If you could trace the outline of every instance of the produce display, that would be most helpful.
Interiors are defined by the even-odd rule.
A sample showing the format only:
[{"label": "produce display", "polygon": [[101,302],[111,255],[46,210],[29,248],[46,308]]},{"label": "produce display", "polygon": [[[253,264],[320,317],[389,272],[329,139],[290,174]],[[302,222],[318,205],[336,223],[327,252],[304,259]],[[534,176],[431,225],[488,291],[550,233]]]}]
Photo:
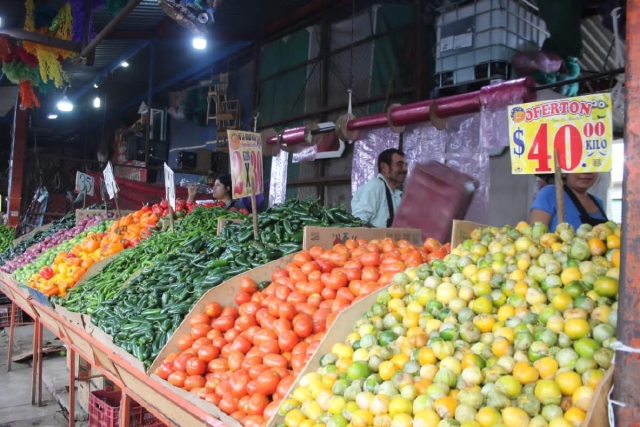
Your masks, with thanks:
[{"label": "produce display", "polygon": [[542,225],[477,229],[471,238],[443,259],[396,274],[389,288],[381,292],[376,302],[356,324],[344,342],[335,342],[330,353],[323,355],[318,369],[303,376],[298,385],[283,401],[278,410],[286,427],[313,425],[349,426],[499,426],[579,426],[584,421],[598,384],[611,364],[614,352],[611,347],[616,335],[620,229],[616,224],[583,225],[576,231],[567,224],[560,224],[554,234]]},{"label": "produce display", "polygon": [[[52,235],[46,237],[41,241],[32,246],[23,253],[8,261],[0,269],[2,271],[6,273],[12,273],[17,270],[22,270],[22,274],[17,273],[16,278],[23,283],[26,279],[46,265],[53,264],[53,257],[47,262],[43,262],[41,266],[39,262],[35,262],[42,253],[59,245],[85,232],[89,229],[99,224],[108,217],[104,214],[94,216],[88,217],[81,221],[74,227],[66,229],[61,229]],[[30,264],[34,265],[33,271],[26,267]]]},{"label": "produce display", "polygon": [[148,238],[156,227],[158,219],[151,211],[151,207],[145,206],[141,210],[131,213],[112,223],[107,230],[96,233],[90,233],[70,248],[61,252],[54,258],[53,265],[31,275],[26,282],[29,287],[40,289],[45,287],[49,292],[44,292],[49,296],[50,292],[58,292],[63,295],[79,281],[86,271],[85,265],[91,265],[96,262],[119,253],[129,247],[134,247],[143,239]]},{"label": "produce display", "polygon": [[3,252],[9,248],[13,246],[13,242],[15,234],[15,228],[6,226],[4,225],[0,225],[0,252]]},{"label": "produce display", "polygon": [[[47,249],[38,257],[30,263],[16,270],[13,274],[19,282],[26,282],[28,286],[39,290],[49,296],[61,294],[66,294],[66,290],[69,286],[59,281],[53,281],[52,278],[58,273],[64,273],[65,276],[76,277],[79,279],[94,262],[92,258],[84,259],[80,259],[69,253],[74,247],[88,237],[105,232],[111,221],[105,221],[90,228],[74,237],[70,240],[64,241],[57,246]],[[61,263],[66,257],[77,259],[77,263],[72,266],[74,268],[66,268],[62,271],[55,265]],[[26,280],[31,277],[37,274],[44,279],[37,282],[30,282]]]},{"label": "produce display", "polygon": [[[160,253],[143,269],[110,299],[103,301],[98,309],[92,311],[92,322],[114,338],[114,343],[129,352],[149,366],[153,361],[168,338],[179,325],[191,308],[208,290],[237,275],[281,257],[285,254],[299,251],[302,246],[302,230],[305,225],[330,221],[336,213],[341,215],[340,221],[348,220],[355,224],[359,222],[342,210],[328,210],[319,206],[317,202],[306,202],[296,200],[274,207],[258,215],[261,232],[261,236],[268,235],[267,243],[263,244],[253,239],[253,227],[250,220],[241,224],[229,223],[220,236],[213,237],[217,231],[217,213],[208,208],[196,209],[176,225],[176,232],[181,240],[164,253]],[[278,221],[286,221],[290,229],[280,228]],[[185,231],[190,226],[199,227]],[[269,228],[279,229],[270,233]]]},{"label": "produce display", "polygon": [[113,298],[122,285],[135,273],[153,264],[154,260],[160,256],[176,250],[188,237],[185,233],[193,232],[212,238],[217,226],[217,218],[238,218],[239,214],[220,209],[212,209],[196,208],[193,214],[182,219],[175,227],[176,233],[154,233],[148,238],[129,250],[122,253],[95,275],[83,283],[73,288],[65,298],[55,298],[52,302],[65,307],[70,311],[90,315],[99,307],[102,302]]},{"label": "produce display", "polygon": [[155,371],[159,377],[216,405],[223,411],[246,425],[264,425],[309,359],[339,312],[380,287],[389,284],[396,273],[404,271],[407,266],[416,267],[424,262],[429,252],[423,247],[417,248],[405,241],[395,243],[390,239],[368,242],[351,240],[327,250],[317,247],[295,254],[285,269],[275,270],[268,281],[258,283],[247,277],[241,280],[239,293],[234,297],[238,307],[231,306],[223,307],[216,301],[208,303],[204,312],[192,315],[189,319],[191,331],[178,339],[181,353],[171,353]]},{"label": "produce display", "polygon": [[75,212],[70,212],[59,220],[53,221],[51,227],[44,231],[38,231],[31,236],[22,240],[20,243],[3,251],[0,255],[0,266],[4,265],[9,261],[22,254],[30,247],[38,243],[46,238],[55,234],[60,230],[75,227]]}]

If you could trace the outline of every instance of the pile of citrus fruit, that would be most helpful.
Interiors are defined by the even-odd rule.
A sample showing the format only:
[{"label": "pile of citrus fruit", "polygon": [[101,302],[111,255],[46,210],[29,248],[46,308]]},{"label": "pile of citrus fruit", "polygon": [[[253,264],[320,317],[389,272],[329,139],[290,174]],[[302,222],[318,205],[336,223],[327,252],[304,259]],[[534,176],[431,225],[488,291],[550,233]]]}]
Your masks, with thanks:
[{"label": "pile of citrus fruit", "polygon": [[288,427],[327,426],[441,427],[445,426],[482,427],[502,426],[511,427],[568,427],[582,424],[591,405],[596,388],[611,364],[616,333],[620,235],[620,227],[612,222],[594,227],[584,225],[576,230],[564,223],[552,234],[542,225],[479,229],[445,258],[396,274],[392,284],[377,293],[377,301],[357,322],[344,341],[335,343],[331,351],[321,357],[318,368],[305,372],[280,405],[275,421]]}]

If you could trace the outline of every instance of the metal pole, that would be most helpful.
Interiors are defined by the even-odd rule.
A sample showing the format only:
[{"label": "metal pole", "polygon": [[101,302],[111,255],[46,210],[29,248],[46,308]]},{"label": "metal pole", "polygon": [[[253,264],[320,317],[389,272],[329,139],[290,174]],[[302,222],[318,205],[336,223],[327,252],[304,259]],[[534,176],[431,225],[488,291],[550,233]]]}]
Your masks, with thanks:
[{"label": "metal pole", "polygon": [[147,104],[148,111],[147,112],[147,116],[145,150],[145,166],[149,165],[150,150],[150,146],[151,118],[151,110],[153,95],[154,64],[155,58],[155,44],[152,40],[149,47],[150,49],[149,70],[148,81]]},{"label": "metal pole", "polygon": [[20,220],[21,199],[23,184],[25,154],[27,141],[27,129],[28,111],[20,108],[19,103],[19,98],[17,98],[14,110],[14,117],[12,137],[11,156],[11,161],[9,175],[9,189],[7,209],[7,225],[13,227],[18,227]]},{"label": "metal pole", "polygon": [[[620,291],[618,301],[618,340],[629,347],[640,348],[640,320],[637,315],[637,309],[640,305],[640,259],[638,255],[640,248],[640,117],[637,113],[640,109],[640,0],[627,1],[627,60],[625,84],[626,88],[625,161],[623,187],[622,222],[622,247],[620,273]],[[624,404],[624,406],[615,405],[616,413],[616,425],[625,426],[637,425],[640,418],[640,355],[627,352],[616,352],[613,399]]]},{"label": "metal pole", "polygon": [[131,0],[105,27],[91,42],[88,46],[84,47],[80,54],[80,56],[84,58],[88,56],[89,52],[95,49],[95,47],[113,31],[114,31],[119,23],[132,11],[137,7],[141,0]]},{"label": "metal pole", "polygon": [[6,36],[38,44],[62,49],[78,53],[81,49],[81,44],[53,37],[35,33],[20,29],[0,29],[0,35],[6,35]]}]

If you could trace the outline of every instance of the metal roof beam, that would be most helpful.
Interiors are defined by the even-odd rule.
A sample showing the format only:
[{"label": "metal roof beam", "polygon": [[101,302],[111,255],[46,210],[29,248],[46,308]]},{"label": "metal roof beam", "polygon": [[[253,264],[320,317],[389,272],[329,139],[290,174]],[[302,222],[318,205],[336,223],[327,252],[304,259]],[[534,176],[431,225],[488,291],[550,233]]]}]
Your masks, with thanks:
[{"label": "metal roof beam", "polygon": [[46,46],[48,46],[62,49],[77,53],[81,51],[81,44],[53,37],[35,33],[20,29],[10,29],[0,29],[0,35],[5,35],[10,37],[35,43]]},{"label": "metal roof beam", "polygon": [[141,0],[130,0],[127,4],[95,37],[87,46],[83,48],[80,54],[81,58],[86,58],[92,50],[94,50],[99,43],[109,34],[115,30],[117,26],[131,11],[137,7]]}]

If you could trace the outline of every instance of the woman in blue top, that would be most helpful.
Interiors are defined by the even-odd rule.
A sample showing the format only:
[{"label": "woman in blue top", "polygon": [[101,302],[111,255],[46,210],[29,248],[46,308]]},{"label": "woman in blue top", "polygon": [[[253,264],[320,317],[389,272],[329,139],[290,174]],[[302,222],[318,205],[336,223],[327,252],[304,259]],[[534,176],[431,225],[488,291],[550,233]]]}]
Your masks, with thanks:
[{"label": "woman in blue top", "polygon": [[[594,226],[608,221],[605,213],[603,201],[587,192],[596,182],[598,177],[598,173],[579,173],[563,175],[564,186],[565,222],[571,224],[576,230],[583,222]],[[531,208],[529,223],[541,222],[547,225],[552,233],[558,225],[555,185],[547,185],[540,190]]]}]

